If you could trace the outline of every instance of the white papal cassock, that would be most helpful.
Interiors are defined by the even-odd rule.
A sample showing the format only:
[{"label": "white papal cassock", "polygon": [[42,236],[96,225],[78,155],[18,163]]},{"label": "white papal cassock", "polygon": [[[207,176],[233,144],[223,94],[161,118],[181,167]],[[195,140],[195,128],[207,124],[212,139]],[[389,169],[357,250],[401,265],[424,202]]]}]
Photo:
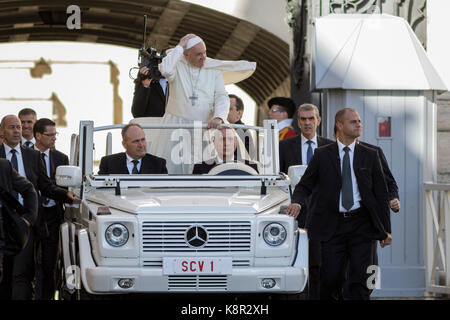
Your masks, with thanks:
[{"label": "white papal cassock", "polygon": [[[161,124],[191,124],[195,121],[207,122],[212,118],[218,117],[226,122],[229,109],[229,98],[224,85],[238,82],[250,76],[256,68],[256,62],[240,61],[225,61],[207,58],[203,67],[199,68],[193,66],[188,63],[183,54],[183,48],[178,45],[168,53],[159,66],[162,75],[169,81],[169,96],[165,114],[162,119]],[[160,129],[151,142],[151,153],[166,159],[168,172],[172,174],[190,174],[194,164],[202,161],[202,134],[195,136],[199,139],[194,140],[193,130],[180,129],[176,130]]]}]

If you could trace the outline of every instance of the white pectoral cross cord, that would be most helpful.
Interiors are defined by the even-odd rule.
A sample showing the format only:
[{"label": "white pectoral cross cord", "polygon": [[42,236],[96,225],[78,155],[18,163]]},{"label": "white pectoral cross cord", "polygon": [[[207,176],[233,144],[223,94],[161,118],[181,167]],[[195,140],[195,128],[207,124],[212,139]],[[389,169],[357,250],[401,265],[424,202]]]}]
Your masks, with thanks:
[{"label": "white pectoral cross cord", "polygon": [[201,67],[198,72],[197,79],[194,81],[192,77],[193,75],[193,71],[191,67],[189,65],[190,80],[192,88],[192,95],[188,97],[191,102],[191,105],[194,106],[196,105],[196,101],[200,98],[199,97],[196,93],[198,82],[200,77],[201,69],[202,71]]}]

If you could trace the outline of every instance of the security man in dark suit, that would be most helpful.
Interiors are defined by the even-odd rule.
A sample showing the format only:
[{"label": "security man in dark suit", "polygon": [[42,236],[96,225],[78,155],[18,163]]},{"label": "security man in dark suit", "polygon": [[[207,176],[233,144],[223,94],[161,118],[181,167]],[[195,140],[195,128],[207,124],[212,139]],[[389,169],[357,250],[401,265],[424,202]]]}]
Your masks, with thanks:
[{"label": "security man in dark suit", "polygon": [[373,240],[379,240],[382,248],[392,242],[387,190],[379,158],[377,152],[356,142],[362,131],[361,121],[357,112],[349,107],[337,111],[335,118],[338,138],[336,142],[316,149],[305,173],[296,187],[292,199],[292,203],[286,210],[287,214],[296,216],[308,200],[310,213],[307,218],[306,226],[311,236],[319,239],[322,243],[321,299],[334,299],[341,296],[345,299],[370,299],[370,291],[368,283],[369,266],[373,265]]},{"label": "security man in dark suit", "polygon": [[[15,197],[19,194],[21,194],[23,201],[23,211],[21,217],[26,225],[25,228],[29,228],[36,220],[37,214],[38,198],[33,186],[28,180],[18,174],[9,161],[5,159],[0,159],[0,186],[1,192],[5,192],[10,194]],[[3,292],[12,285],[5,283],[11,280],[12,268],[13,257],[9,255],[8,249],[6,246],[7,238],[7,234],[13,230],[7,230],[6,225],[5,216],[7,213],[5,212],[10,204],[5,202],[3,195],[0,198],[0,298],[1,300],[9,298],[8,292]],[[6,272],[7,276],[3,277]]]},{"label": "security man in dark suit", "polygon": [[[316,133],[321,121],[318,108],[314,104],[306,103],[299,106],[297,116],[298,126],[302,134],[280,141],[279,146],[280,171],[287,173],[290,166],[303,164],[308,165],[312,157],[316,148],[322,146],[333,143],[333,141],[323,137],[318,136]],[[321,256],[320,241],[313,238],[309,237],[309,257],[308,298],[311,300],[318,300],[320,297],[320,274]],[[305,206],[297,218],[300,228],[304,228],[307,214],[307,209]]]},{"label": "security man in dark suit", "polygon": [[[394,212],[399,212],[401,204],[399,199],[398,186],[392,173],[390,169],[386,158],[383,151],[380,147],[361,141],[357,137],[357,142],[365,146],[376,150],[380,159],[383,172],[385,180],[387,187],[389,198],[389,205],[390,209]],[[373,241],[373,249],[374,253],[373,262],[374,265],[378,265],[378,258],[377,249],[378,251],[377,241]],[[337,140],[337,129],[334,125],[334,136]]]},{"label": "security man in dark suit", "polygon": [[[214,129],[212,140],[216,154],[215,158],[195,164],[193,170],[192,174],[207,174],[213,168],[223,163],[238,162],[238,160],[235,156],[235,152],[237,148],[237,135],[235,131],[230,127],[225,127],[220,129]],[[244,161],[245,164],[251,167],[258,172],[258,168],[257,164],[248,161]]]},{"label": "security man in dark suit", "polygon": [[134,118],[143,117],[161,117],[164,115],[167,102],[169,86],[166,78],[162,77],[159,79],[153,79],[146,77],[150,70],[146,67],[142,67],[140,70],[139,75],[135,82],[135,88],[131,111]]},{"label": "security man in dark suit", "polygon": [[[38,254],[38,259],[36,277],[36,300],[52,300],[55,290],[55,271],[57,259],[59,239],[59,228],[64,216],[64,210],[63,203],[49,198],[44,198],[44,202],[41,207],[43,219],[48,229],[48,236],[37,242]],[[56,181],[55,176],[57,167],[61,165],[68,165],[69,161],[67,155],[55,149],[55,145],[57,134],[56,129],[56,125],[52,120],[45,118],[40,118],[34,125],[33,132],[35,139],[35,150],[39,151],[44,162],[47,175],[55,185]]]},{"label": "security man in dark suit", "polygon": [[121,134],[122,134],[122,144],[126,151],[121,153],[114,154],[102,157],[99,168],[98,174],[102,175],[109,174],[167,174],[166,160],[162,158],[146,153],[146,140],[144,132],[141,126],[138,124],[131,123],[123,127]]},{"label": "security man in dark suit", "polygon": [[[0,146],[0,158],[4,158],[8,159],[21,176],[26,177],[33,185],[36,191],[40,192],[39,201],[39,206],[41,206],[45,197],[66,203],[71,203],[74,199],[73,193],[57,186],[52,183],[46,172],[40,153],[34,149],[25,147],[20,145],[21,137],[21,123],[18,117],[14,115],[7,115],[2,119],[1,124],[4,135],[4,144]],[[47,236],[47,228],[40,210],[38,210],[38,217],[34,224],[26,246],[21,253],[14,258],[14,263],[12,279],[12,289],[9,289],[12,299],[25,300],[30,300],[33,295],[32,283],[35,271],[35,256],[34,252],[36,239],[40,239]],[[20,194],[18,202],[22,202]]]}]

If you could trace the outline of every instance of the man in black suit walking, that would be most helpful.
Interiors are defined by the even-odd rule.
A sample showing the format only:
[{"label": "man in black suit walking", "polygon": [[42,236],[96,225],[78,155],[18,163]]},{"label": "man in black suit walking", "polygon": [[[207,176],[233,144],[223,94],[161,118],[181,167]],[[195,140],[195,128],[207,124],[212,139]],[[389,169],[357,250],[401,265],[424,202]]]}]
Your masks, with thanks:
[{"label": "man in black suit walking", "polygon": [[[36,191],[40,192],[39,201],[39,207],[44,202],[44,198],[46,197],[67,203],[71,203],[74,199],[73,193],[54,185],[46,174],[45,167],[41,157],[40,153],[33,149],[25,147],[20,145],[21,137],[21,123],[18,117],[14,115],[7,115],[2,119],[1,124],[4,135],[4,144],[0,146],[0,158],[4,158],[8,159],[21,176],[26,177],[33,185]],[[8,281],[4,284],[12,283],[12,288],[6,288],[3,292],[9,293],[5,298],[9,298],[21,300],[28,300],[32,298],[33,294],[32,281],[34,277],[35,263],[34,254],[35,244],[35,240],[46,237],[48,231],[39,208],[37,219],[30,234],[27,244],[20,254],[14,257],[13,266],[13,274],[7,277],[12,277],[12,281]],[[24,202],[19,194],[18,202]]]},{"label": "man in black suit walking", "polygon": [[[33,186],[28,180],[19,175],[8,160],[4,159],[0,159],[0,191],[8,193],[12,196],[16,197],[19,193],[22,196],[24,205],[21,217],[23,220],[25,228],[29,228],[36,219],[37,215],[38,198]],[[8,269],[12,268],[12,265],[7,263],[3,266],[4,256],[10,254],[6,246],[8,234],[14,230],[8,230],[5,219],[6,211],[10,205],[2,194],[0,197],[0,282],[2,281],[4,270],[9,274],[13,271]],[[8,257],[6,261],[12,261],[12,257]],[[3,292],[0,292],[0,298],[4,297]],[[14,237],[10,237],[10,239],[14,239]],[[3,288],[1,285],[0,290]]]},{"label": "man in black suit walking", "polygon": [[126,151],[121,153],[114,154],[102,157],[99,168],[98,174],[102,175],[107,174],[167,174],[166,161],[165,159],[146,153],[146,141],[144,131],[140,125],[132,123],[125,126],[122,130],[122,144]]},{"label": "man in black suit walking", "polygon": [[[36,277],[36,300],[50,300],[53,298],[55,289],[55,271],[57,258],[59,239],[59,226],[63,220],[64,212],[63,202],[48,198],[44,198],[44,202],[41,207],[43,222],[47,227],[48,231],[48,236],[37,242],[38,258]],[[52,120],[45,118],[40,118],[34,125],[33,132],[35,139],[35,150],[39,151],[44,162],[46,170],[47,176],[51,179],[52,183],[56,183],[55,175],[57,167],[61,165],[68,165],[69,161],[67,155],[55,149],[55,145],[57,134],[56,129],[56,125]]]},{"label": "man in black suit walking", "polygon": [[[333,143],[333,141],[317,135],[317,128],[320,124],[321,120],[318,109],[314,104],[306,103],[299,106],[297,116],[298,126],[302,134],[280,141],[279,145],[280,171],[287,173],[290,166],[303,164],[307,165],[312,157],[316,148],[322,146]],[[312,300],[316,300],[320,298],[320,278],[321,254],[320,241],[313,238],[309,237],[309,259],[308,298]],[[303,208],[297,218],[300,228],[304,228],[307,214],[307,208]]]},{"label": "man in black suit walking", "polygon": [[[335,118],[338,138],[336,142],[317,149],[305,173],[294,191],[291,204],[286,211],[290,215],[296,216],[308,200],[310,213],[307,218],[306,226],[310,235],[322,241],[321,298],[331,299],[343,296],[344,299],[370,299],[369,268],[373,263],[373,240],[379,240],[382,248],[392,242],[388,200],[388,195],[377,151],[355,142],[362,132],[361,120],[357,112],[349,107],[337,111]],[[345,282],[346,289],[342,290]]]}]

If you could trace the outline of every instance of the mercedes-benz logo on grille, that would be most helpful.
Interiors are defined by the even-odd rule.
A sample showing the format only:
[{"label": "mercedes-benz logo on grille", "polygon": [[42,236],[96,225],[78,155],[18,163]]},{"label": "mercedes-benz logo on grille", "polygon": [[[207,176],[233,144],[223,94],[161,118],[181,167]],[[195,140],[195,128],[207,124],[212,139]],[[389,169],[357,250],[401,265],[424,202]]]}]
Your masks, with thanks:
[{"label": "mercedes-benz logo on grille", "polygon": [[186,231],[185,238],[186,242],[189,246],[197,248],[201,247],[205,245],[208,239],[208,234],[206,230],[201,226],[195,225],[196,226],[192,226]]}]

